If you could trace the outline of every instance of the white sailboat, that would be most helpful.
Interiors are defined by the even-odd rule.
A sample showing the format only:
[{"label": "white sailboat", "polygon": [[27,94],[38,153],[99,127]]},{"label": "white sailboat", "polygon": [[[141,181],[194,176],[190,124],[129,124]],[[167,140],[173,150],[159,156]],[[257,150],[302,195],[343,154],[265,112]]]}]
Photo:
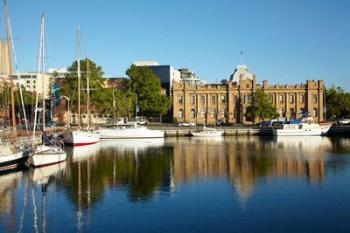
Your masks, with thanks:
[{"label": "white sailboat", "polygon": [[[41,73],[42,83],[42,110],[41,108],[42,116],[42,128],[43,140],[42,144],[35,147],[34,151],[31,155],[29,159],[30,164],[35,167],[39,167],[51,165],[55,164],[60,163],[66,160],[67,156],[66,152],[63,149],[60,145],[58,145],[53,141],[45,143],[45,106],[44,83],[44,51],[45,47],[44,45],[45,39],[44,41],[45,31],[45,18],[44,13],[41,17],[40,43],[39,52],[38,73]],[[38,106],[38,98],[39,100],[38,89],[36,92],[36,108],[34,120],[33,139],[33,147],[35,140],[35,134],[37,118]]]},{"label": "white sailboat", "polygon": [[[11,48],[11,31],[10,27],[8,10],[6,1],[4,1],[4,10],[5,22],[6,38],[8,58],[9,70],[8,78],[7,83],[9,80],[10,92],[10,96],[11,104],[10,108],[12,120],[11,141],[7,145],[5,139],[4,141],[2,137],[2,143],[0,146],[0,172],[9,170],[14,169],[20,166],[26,162],[28,158],[28,151],[18,147],[16,139],[17,133],[16,124],[16,120],[14,92],[14,86],[12,70],[12,66],[11,55],[12,55]],[[5,133],[5,130],[2,131]]]},{"label": "white sailboat", "polygon": [[89,90],[90,92],[89,85],[89,76],[87,71],[87,100],[88,122],[88,127],[84,129],[81,128],[80,111],[80,81],[81,77],[80,64],[80,57],[79,53],[80,41],[80,35],[79,26],[77,29],[77,64],[78,86],[78,129],[74,130],[68,130],[68,131],[64,133],[64,140],[66,144],[73,146],[81,146],[94,144],[100,141],[100,136],[99,132],[95,130],[90,127],[90,110],[89,101],[90,95]]}]

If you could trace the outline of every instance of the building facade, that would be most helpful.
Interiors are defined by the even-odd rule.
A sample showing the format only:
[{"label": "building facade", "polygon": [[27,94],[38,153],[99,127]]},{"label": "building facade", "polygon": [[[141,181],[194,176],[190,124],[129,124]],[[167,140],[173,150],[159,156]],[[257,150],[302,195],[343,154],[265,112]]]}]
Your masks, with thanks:
[{"label": "building facade", "polygon": [[245,115],[247,107],[250,105],[252,94],[259,89],[263,90],[268,96],[270,101],[276,108],[279,113],[281,118],[290,119],[300,119],[302,114],[308,112],[317,122],[324,122],[324,117],[323,113],[324,107],[324,84],[322,80],[315,81],[313,80],[307,80],[305,84],[289,85],[270,85],[267,81],[263,81],[262,85],[256,83],[256,76],[250,72],[246,66],[239,65],[231,77],[230,80],[223,84],[190,85],[184,82],[174,82],[172,91],[173,93],[173,122],[193,122],[199,124],[215,124],[219,119],[226,123],[246,123],[250,121]]},{"label": "building facade", "polygon": [[40,96],[43,94],[45,95],[45,99],[49,99],[50,97],[51,79],[51,75],[47,73],[44,74],[44,75],[33,72],[25,72],[23,73],[17,73],[13,75],[15,84],[23,86],[27,91],[34,93],[34,92],[38,92]]}]

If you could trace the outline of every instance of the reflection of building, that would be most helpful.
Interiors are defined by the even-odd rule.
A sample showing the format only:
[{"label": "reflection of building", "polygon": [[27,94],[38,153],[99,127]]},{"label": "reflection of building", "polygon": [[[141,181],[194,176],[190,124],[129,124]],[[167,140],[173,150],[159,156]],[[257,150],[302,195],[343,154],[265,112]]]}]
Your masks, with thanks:
[{"label": "reflection of building", "polygon": [[[189,182],[195,179],[210,179],[214,177],[228,177],[231,181],[239,197],[240,201],[245,202],[252,194],[258,177],[265,177],[267,180],[269,176],[285,177],[304,177],[313,182],[322,180],[325,174],[324,153],[327,148],[323,147],[323,150],[319,150],[317,154],[309,156],[308,152],[301,149],[299,154],[295,155],[295,151],[289,154],[283,148],[279,149],[272,144],[265,145],[260,143],[259,138],[242,141],[225,141],[214,143],[209,143],[206,141],[196,141],[192,140],[187,143],[173,143],[173,174],[175,184],[181,182]],[[264,152],[264,156],[260,155]]]},{"label": "reflection of building", "polygon": [[314,81],[309,79],[305,84],[291,85],[269,85],[268,81],[263,81],[263,85],[257,84],[255,75],[249,71],[247,66],[239,65],[231,76],[230,80],[223,84],[191,85],[185,82],[173,82],[173,118],[174,122],[188,122],[207,123],[212,124],[219,120],[229,123],[233,123],[246,122],[250,120],[245,115],[246,110],[250,103],[254,91],[261,88],[268,96],[270,101],[277,109],[281,117],[292,118],[299,118],[298,113],[308,112],[320,122],[324,121],[323,114],[323,94],[324,86],[322,80]]}]

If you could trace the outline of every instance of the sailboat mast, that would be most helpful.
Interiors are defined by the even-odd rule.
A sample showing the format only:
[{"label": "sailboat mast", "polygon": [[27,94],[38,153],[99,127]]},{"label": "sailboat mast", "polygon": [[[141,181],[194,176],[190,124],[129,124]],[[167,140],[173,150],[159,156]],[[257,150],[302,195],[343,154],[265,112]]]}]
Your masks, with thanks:
[{"label": "sailboat mast", "polygon": [[44,92],[45,87],[44,68],[44,63],[45,45],[45,15],[43,14],[41,18],[41,69],[42,87],[42,131],[45,132],[45,112],[46,108],[45,103],[45,90]]},{"label": "sailboat mast", "polygon": [[12,129],[13,127],[12,134],[12,138],[14,145],[16,142],[16,135],[17,137],[16,124],[15,105],[14,90],[14,86],[12,70],[11,48],[10,30],[9,19],[9,18],[7,6],[7,1],[5,0],[4,3],[4,11],[6,27],[6,37],[8,54],[9,70],[10,90],[11,111],[12,119]]},{"label": "sailboat mast", "polygon": [[87,108],[88,124],[88,130],[90,127],[90,95],[89,80],[89,62],[87,58],[86,59],[86,66],[87,74],[86,72],[87,82]]},{"label": "sailboat mast", "polygon": [[80,97],[80,85],[81,79],[80,62],[80,29],[78,24],[77,31],[77,67],[78,85],[77,89],[78,93],[78,126],[79,130],[81,126],[81,114]]}]

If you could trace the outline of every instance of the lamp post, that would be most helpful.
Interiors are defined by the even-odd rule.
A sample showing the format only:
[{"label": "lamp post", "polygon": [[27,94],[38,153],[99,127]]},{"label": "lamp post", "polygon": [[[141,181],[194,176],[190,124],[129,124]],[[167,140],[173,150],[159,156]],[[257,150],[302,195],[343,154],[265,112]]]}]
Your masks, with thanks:
[{"label": "lamp post", "polygon": [[69,128],[70,122],[70,116],[71,118],[70,111],[70,98],[66,96],[61,96],[60,98],[62,99],[63,98],[67,100],[68,104],[67,108],[69,116],[68,115],[68,119],[67,128]]}]

